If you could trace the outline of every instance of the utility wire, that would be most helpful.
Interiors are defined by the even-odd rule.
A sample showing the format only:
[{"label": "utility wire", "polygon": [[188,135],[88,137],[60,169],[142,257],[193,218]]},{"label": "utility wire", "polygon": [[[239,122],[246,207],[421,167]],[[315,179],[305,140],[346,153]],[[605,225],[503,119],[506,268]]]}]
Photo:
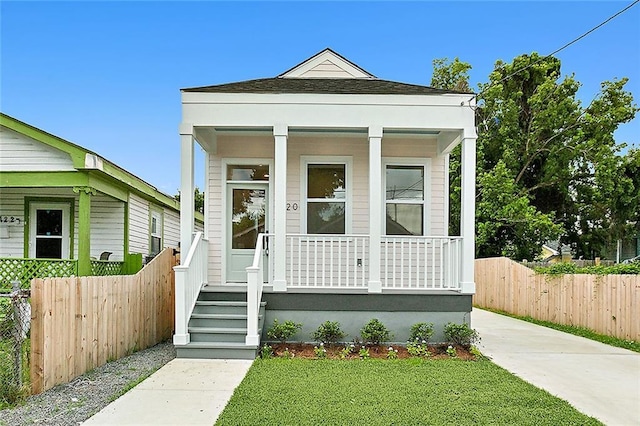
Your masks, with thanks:
[{"label": "utility wire", "polygon": [[[508,79],[533,66],[543,61],[577,42],[598,29],[625,12],[640,2],[640,0],[635,0],[635,1],[591,29],[559,48],[527,66],[515,71],[498,81],[493,83],[486,87],[475,96],[477,97],[494,85],[499,84]],[[499,68],[500,69],[504,68],[507,64],[506,64]],[[469,101],[473,99],[472,97]]]}]

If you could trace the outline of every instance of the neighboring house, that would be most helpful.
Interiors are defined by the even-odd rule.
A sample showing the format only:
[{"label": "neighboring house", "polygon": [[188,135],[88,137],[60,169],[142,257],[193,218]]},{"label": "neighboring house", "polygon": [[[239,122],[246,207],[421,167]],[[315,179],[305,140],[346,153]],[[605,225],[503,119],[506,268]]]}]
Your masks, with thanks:
[{"label": "neighboring house", "polygon": [[[93,152],[6,115],[0,113],[0,281],[0,287],[5,287],[10,280],[19,279],[26,285],[33,276],[106,275],[133,273],[140,269],[143,260],[167,247],[179,247],[179,204],[175,199]],[[202,230],[202,217],[198,226]]]},{"label": "neighboring house", "polygon": [[[448,322],[468,322],[474,292],[475,146],[475,95],[379,79],[328,48],[276,77],[181,90],[183,119],[180,129],[182,156],[182,194],[194,194],[194,142],[205,150],[205,234],[193,240],[192,199],[183,198],[181,236],[182,247],[191,251],[176,270],[176,344],[179,356],[208,357],[226,356],[253,357],[259,340],[257,301],[266,302],[265,329],[274,318],[295,320],[305,325],[296,338],[309,341],[311,332],[326,320],[338,320],[352,340],[368,320],[379,317],[395,334],[395,341],[406,341],[411,324],[424,321],[436,323],[436,340],[442,339],[442,327]],[[449,175],[448,162],[450,150],[462,144],[462,236],[448,236]],[[235,314],[226,315],[229,303],[238,304]]]}]

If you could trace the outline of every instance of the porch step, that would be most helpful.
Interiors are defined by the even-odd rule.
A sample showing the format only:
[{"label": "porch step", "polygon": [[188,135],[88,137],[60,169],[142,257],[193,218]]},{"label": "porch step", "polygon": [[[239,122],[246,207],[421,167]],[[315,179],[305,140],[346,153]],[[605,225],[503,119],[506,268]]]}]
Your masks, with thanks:
[{"label": "porch step", "polygon": [[[247,346],[245,342],[247,331],[247,310],[246,293],[223,292],[218,289],[205,287],[200,293],[188,324],[188,331],[190,335],[190,342],[186,345],[176,345],[177,356],[183,358],[206,358],[255,359],[259,346]],[[261,302],[258,318],[258,333],[261,334],[265,316],[266,302]]]},{"label": "porch step", "polygon": [[231,328],[209,327],[189,327],[188,329],[191,336],[191,342],[206,342],[241,343],[245,342],[247,332],[247,328]]},{"label": "porch step", "polygon": [[247,345],[243,342],[239,343],[196,342],[190,342],[188,345],[176,345],[177,355],[178,358],[218,359],[255,359],[258,351],[258,346],[252,345]]}]

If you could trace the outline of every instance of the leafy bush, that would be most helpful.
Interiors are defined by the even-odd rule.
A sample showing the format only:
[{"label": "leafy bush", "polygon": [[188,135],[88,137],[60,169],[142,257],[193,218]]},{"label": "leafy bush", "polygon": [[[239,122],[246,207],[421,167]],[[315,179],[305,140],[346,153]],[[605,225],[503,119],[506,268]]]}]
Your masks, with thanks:
[{"label": "leafy bush", "polygon": [[406,347],[409,354],[414,357],[420,357],[427,358],[431,356],[431,353],[429,352],[427,342],[423,340],[421,341],[416,338],[416,339],[407,343]]},{"label": "leafy bush", "polygon": [[347,335],[341,330],[340,323],[336,321],[326,321],[320,325],[312,334],[313,339],[324,344],[332,344],[337,342],[341,339]]},{"label": "leafy bush", "polygon": [[295,323],[294,321],[288,320],[282,323],[278,323],[278,319],[274,319],[273,324],[267,331],[267,337],[271,339],[275,339],[279,341],[284,344],[290,338],[298,332],[302,327],[302,323]]},{"label": "leafy bush", "polygon": [[468,324],[465,323],[461,324],[457,324],[450,322],[445,325],[444,330],[444,335],[448,342],[460,345],[466,347],[479,342],[480,338],[476,330],[470,328]]},{"label": "leafy bush", "polygon": [[417,323],[411,326],[410,333],[409,341],[413,341],[416,340],[428,342],[432,336],[434,332],[434,327],[433,323],[427,323],[421,322],[423,323]]},{"label": "leafy bush", "polygon": [[547,267],[538,267],[534,269],[536,273],[551,275],[578,274],[615,275],[613,274],[633,275],[640,274],[640,262],[636,262],[627,264],[619,264],[608,266],[604,265],[600,265],[581,267],[577,267],[574,263],[564,262],[551,265]]},{"label": "leafy bush", "polygon": [[265,344],[261,347],[260,352],[260,358],[263,359],[268,359],[272,358],[273,354],[273,350],[271,346]]},{"label": "leafy bush", "polygon": [[391,336],[391,333],[381,321],[375,318],[367,323],[361,330],[361,335],[362,339],[366,342],[374,345],[378,345],[389,340]]}]

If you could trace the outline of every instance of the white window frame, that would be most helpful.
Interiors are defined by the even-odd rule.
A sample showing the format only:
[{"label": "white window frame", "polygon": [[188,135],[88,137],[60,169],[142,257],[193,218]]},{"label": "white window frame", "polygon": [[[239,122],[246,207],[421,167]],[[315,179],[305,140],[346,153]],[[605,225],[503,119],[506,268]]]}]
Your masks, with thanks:
[{"label": "white window frame", "polygon": [[423,186],[423,199],[421,203],[411,200],[399,200],[391,202],[394,204],[423,204],[423,236],[427,236],[431,235],[431,212],[432,208],[431,195],[431,171],[432,169],[431,158],[390,157],[384,157],[382,167],[382,189],[383,193],[382,202],[382,217],[383,235],[387,236],[386,223],[386,210],[387,206],[386,189],[386,171],[388,166],[408,166],[423,167]]},{"label": "white window frame", "polygon": [[[150,209],[149,240],[149,255],[156,255],[160,253],[164,248],[164,213],[162,209],[150,205]],[[159,238],[160,240],[159,250],[158,253],[153,253],[153,238]],[[155,232],[153,231],[154,219],[156,222],[156,228]]]},{"label": "white window frame", "polygon": [[336,199],[310,199],[307,197],[308,179],[308,166],[315,164],[332,164],[345,166],[345,180],[346,187],[344,203],[345,205],[345,234],[352,234],[352,208],[353,174],[353,156],[301,156],[300,179],[301,187],[300,192],[301,196],[300,211],[301,216],[300,221],[300,234],[308,234],[307,229],[307,211],[308,202],[341,202]]}]

